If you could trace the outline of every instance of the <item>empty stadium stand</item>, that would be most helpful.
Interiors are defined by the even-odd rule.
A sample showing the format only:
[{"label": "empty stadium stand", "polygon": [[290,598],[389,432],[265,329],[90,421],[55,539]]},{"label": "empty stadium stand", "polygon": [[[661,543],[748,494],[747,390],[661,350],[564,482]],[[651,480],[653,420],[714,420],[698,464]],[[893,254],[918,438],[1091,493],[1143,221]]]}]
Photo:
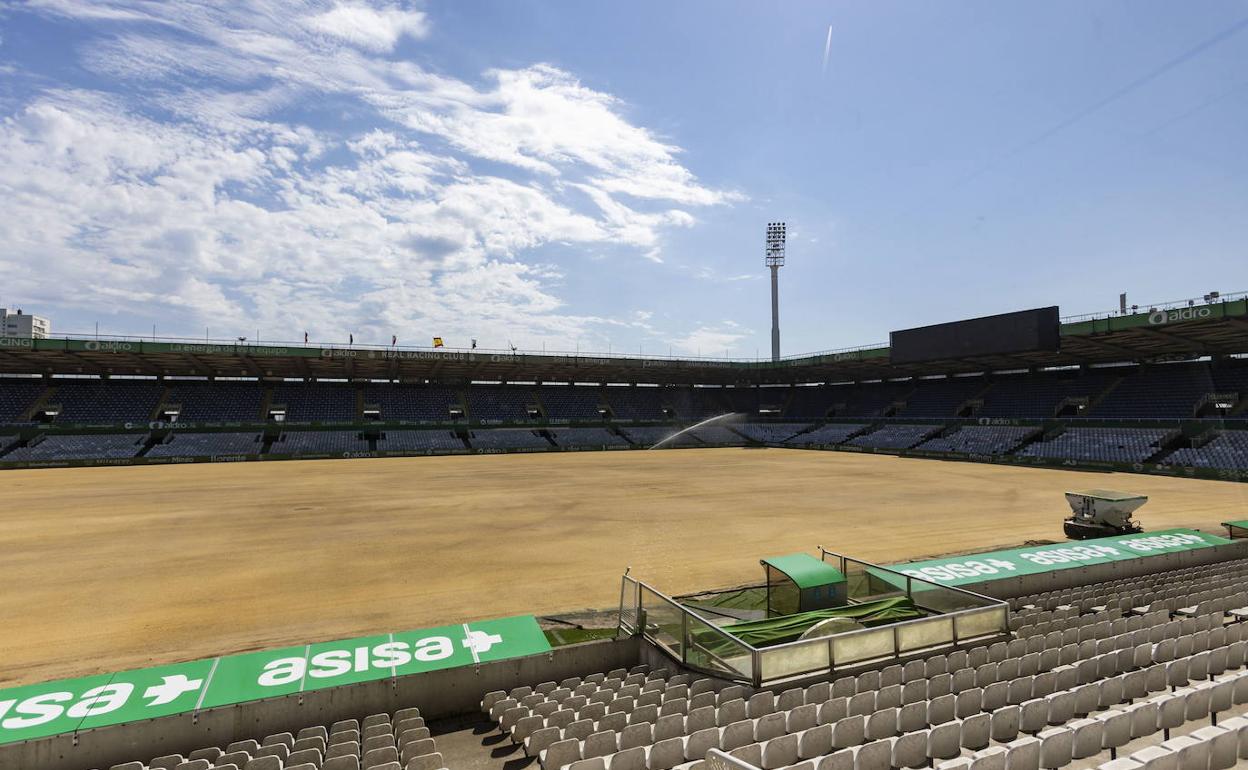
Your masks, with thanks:
[{"label": "empty stadium stand", "polygon": [[271,454],[284,454],[295,455],[356,453],[370,451],[369,442],[362,439],[357,431],[292,431],[283,433],[273,444],[269,450]]},{"label": "empty stadium stand", "polygon": [[1004,454],[1016,448],[1025,440],[1041,430],[1035,427],[989,426],[963,426],[946,435],[931,438],[917,445],[916,449],[931,451],[996,455]]},{"label": "empty stadium stand", "polygon": [[1218,389],[1209,367],[1202,365],[1178,364],[1164,364],[1139,367],[1123,368],[1123,378],[1103,399],[1089,411],[1089,416],[1106,417],[1173,417],[1177,418],[1194,416],[1194,411],[1202,397]]},{"label": "empty stadium stand", "polygon": [[926,656],[777,692],[640,666],[486,693],[480,707],[502,734],[548,770],[711,770],[707,758],[713,750],[762,770],[880,770],[934,766],[946,770],[1029,770],[1094,767],[1110,770],[1225,770],[1248,758],[1248,623],[1242,622],[1248,600],[1248,559],[1014,598],[1011,640]]},{"label": "empty stadium stand", "polygon": [[854,446],[887,449],[902,449],[909,448],[914,446],[941,429],[941,425],[923,424],[886,424],[877,429],[850,439],[847,443]]},{"label": "empty stadium stand", "polygon": [[727,399],[724,395],[726,389],[718,388],[695,388],[664,388],[659,392],[662,403],[669,407],[678,419],[694,422],[732,412]]},{"label": "empty stadium stand", "polygon": [[295,734],[285,732],[193,750],[186,755],[170,754],[144,761],[137,760],[111,766],[110,770],[296,770],[439,770],[446,765],[418,708],[406,708],[392,713],[371,714],[360,719],[340,720],[327,725],[312,725],[301,729]]},{"label": "empty stadium stand", "polygon": [[387,385],[369,384],[363,389],[364,406],[375,405],[380,409],[379,418],[384,421],[444,422],[464,419],[463,401],[459,392],[449,387],[430,385]]},{"label": "empty stadium stand", "polygon": [[525,429],[497,428],[499,429],[480,429],[469,432],[469,444],[476,449],[498,449],[502,450],[533,449],[550,449],[552,444],[536,430]]},{"label": "empty stadium stand", "polygon": [[1210,468],[1248,469],[1248,430],[1228,430],[1223,431],[1206,443],[1198,447],[1179,448],[1164,459],[1165,464]]},{"label": "empty stadium stand", "polygon": [[721,425],[706,425],[692,429],[689,433],[705,444],[721,446],[742,445],[746,442],[743,436],[729,428]]},{"label": "empty stadium stand", "polygon": [[[540,418],[540,412],[537,412],[537,399],[531,388],[523,386],[475,386],[466,391],[470,419],[483,423],[521,422]],[[532,409],[534,414],[529,414]]]},{"label": "empty stadium stand", "polygon": [[811,425],[808,423],[792,422],[784,423],[746,423],[733,426],[733,429],[751,441],[767,444],[776,445],[782,444],[787,440]]},{"label": "empty stadium stand", "polygon": [[[678,428],[671,426],[630,426],[621,429],[630,441],[636,445],[648,448],[670,437],[677,432]],[[687,433],[685,433],[664,446],[703,446],[702,442]]]},{"label": "empty stadium stand", "polygon": [[631,444],[622,436],[602,427],[579,427],[577,428],[562,428],[552,429],[550,433],[556,445],[560,447],[575,447],[579,448],[619,446],[627,447]]},{"label": "empty stadium stand", "polygon": [[801,386],[793,388],[791,396],[783,413],[785,418],[796,420],[821,420],[826,418],[832,406],[830,396],[824,387]]},{"label": "empty stadium stand", "polygon": [[1172,430],[1160,429],[1084,427],[1067,429],[1055,436],[1026,446],[1018,453],[1022,456],[1135,463],[1144,461],[1161,451],[1163,441],[1173,434]]},{"label": "empty stadium stand", "polygon": [[767,399],[775,389],[759,389],[744,387],[738,388],[725,388],[721,390],[720,396],[722,401],[731,412],[749,415],[754,415],[758,413],[761,405],[767,404]]},{"label": "empty stadium stand", "polygon": [[152,418],[165,390],[165,384],[152,380],[129,380],[67,379],[53,379],[55,390],[49,402],[59,405],[60,410],[56,418],[57,422],[80,423],[104,423],[134,421],[148,421]]},{"label": "empty stadium stand", "polygon": [[1117,378],[1111,374],[1092,372],[1082,373],[1077,372],[1036,375],[1018,374],[998,377],[986,393],[983,406],[976,412],[977,416],[1008,418],[1050,418],[1065,412],[1070,417],[1083,414],[1090,402],[1106,390]]},{"label": "empty stadium stand", "polygon": [[660,398],[661,389],[652,387],[614,387],[608,386],[604,390],[608,404],[615,419],[623,421],[655,421],[667,419]]},{"label": "empty stadium stand", "polygon": [[27,378],[0,378],[0,423],[15,423],[22,419],[25,414],[47,387],[41,379]]},{"label": "empty stadium stand", "polygon": [[378,452],[421,452],[458,451],[467,449],[464,442],[455,432],[444,430],[386,430],[376,442]]},{"label": "empty stadium stand", "polygon": [[605,418],[600,410],[605,409],[603,393],[599,387],[567,386],[560,387],[546,386],[539,389],[539,395],[547,416],[552,419],[576,421],[597,421]]},{"label": "empty stadium stand", "polygon": [[175,414],[178,422],[256,422],[264,419],[262,408],[265,386],[259,382],[206,382],[176,380],[171,382],[161,405],[162,416]]},{"label": "empty stadium stand", "polygon": [[895,406],[907,400],[908,395],[914,390],[914,383],[876,383],[851,386],[834,386],[828,390],[833,398],[831,416],[840,417],[871,417],[892,416]]},{"label": "empty stadium stand", "polygon": [[170,433],[164,441],[153,446],[146,453],[146,457],[209,457],[221,455],[256,455],[260,453],[263,446],[260,435],[253,433]]},{"label": "empty stadium stand", "polygon": [[867,429],[869,424],[853,423],[849,424],[828,424],[791,437],[785,443],[792,446],[836,445],[844,442],[853,436]]},{"label": "empty stadium stand", "polygon": [[915,388],[906,398],[904,406],[898,411],[896,416],[907,417],[959,417],[959,408],[978,394],[982,393],[989,385],[985,377],[971,377],[918,380]]},{"label": "empty stadium stand", "polygon": [[33,439],[25,446],[11,450],[3,457],[7,461],[29,461],[133,458],[145,447],[147,434],[104,434],[62,435],[56,434]]},{"label": "empty stadium stand", "polygon": [[[531,384],[456,384],[239,379],[180,376],[150,379],[78,377],[0,377],[0,424],[12,426],[18,446],[2,455],[6,467],[46,459],[34,450],[37,425],[51,423],[63,434],[112,424],[118,432],[151,422],[153,447],[131,454],[135,462],[173,457],[295,456],[377,451],[417,453],[649,446],[693,423],[727,413],[741,415],[733,424],[698,430],[667,443],[665,447],[726,446],[756,444],[946,455],[1015,457],[1030,464],[1118,463],[1124,471],[1163,472],[1175,466],[1224,479],[1246,470],[1242,437],[1248,434],[1248,365],[1233,357],[1224,361],[1112,366],[955,377],[923,377],[841,384],[742,386]],[[116,447],[105,439],[65,442],[73,456],[59,455],[59,441],[42,449],[62,460],[116,459]],[[243,439],[190,438],[186,426],[225,424],[258,441],[242,450]],[[301,435],[289,447],[280,430],[285,425],[328,424],[357,437]],[[480,426],[470,443],[448,429]],[[493,436],[487,431],[520,425],[526,430]],[[643,423],[619,433],[605,425]],[[427,426],[432,433],[404,431],[411,424]]]},{"label": "empty stadium stand", "polygon": [[877,417],[890,416],[894,406],[901,403],[915,387],[910,383],[870,383],[855,385],[839,385],[823,387],[794,387],[792,399],[784,412],[784,418],[817,420],[829,417]]},{"label": "empty stadium stand", "polygon": [[317,383],[282,383],[274,386],[269,408],[271,412],[284,408],[284,420],[288,422],[352,422],[358,419],[355,389],[345,384]]}]

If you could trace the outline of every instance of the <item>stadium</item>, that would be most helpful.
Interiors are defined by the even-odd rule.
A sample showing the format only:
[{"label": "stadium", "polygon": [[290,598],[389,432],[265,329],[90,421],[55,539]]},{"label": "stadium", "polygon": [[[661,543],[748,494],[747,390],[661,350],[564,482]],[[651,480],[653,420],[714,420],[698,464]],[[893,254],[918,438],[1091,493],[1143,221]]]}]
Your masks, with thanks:
[{"label": "stadium", "polygon": [[[0,460],[9,494],[5,564],[6,617],[44,617],[44,623],[5,631],[6,689],[0,691],[0,766],[140,770],[539,767],[545,770],[996,768],[1230,768],[1248,755],[1248,582],[1242,482],[1248,479],[1248,301],[1228,295],[1058,321],[1056,307],[895,332],[891,344],[766,361],[89,338],[4,339],[0,354]],[[1152,500],[1136,526],[1062,546],[1062,492],[1113,486]],[[1096,491],[1071,495],[1110,507],[1127,499]]]},{"label": "stadium", "polygon": [[1244,251],[1248,235],[1248,16],[1244,0],[1022,3],[464,0],[0,0],[0,770],[1248,770],[1248,305]]}]

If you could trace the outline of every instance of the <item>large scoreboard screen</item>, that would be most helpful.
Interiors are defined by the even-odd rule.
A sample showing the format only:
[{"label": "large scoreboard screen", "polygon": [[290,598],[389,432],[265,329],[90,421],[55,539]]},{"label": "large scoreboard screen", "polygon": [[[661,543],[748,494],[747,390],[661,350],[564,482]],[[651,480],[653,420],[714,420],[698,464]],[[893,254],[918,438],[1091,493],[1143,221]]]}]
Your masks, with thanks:
[{"label": "large scoreboard screen", "polygon": [[1047,307],[890,332],[890,360],[894,363],[914,363],[937,360],[1038,351],[1058,351],[1060,341],[1060,322],[1058,306]]}]

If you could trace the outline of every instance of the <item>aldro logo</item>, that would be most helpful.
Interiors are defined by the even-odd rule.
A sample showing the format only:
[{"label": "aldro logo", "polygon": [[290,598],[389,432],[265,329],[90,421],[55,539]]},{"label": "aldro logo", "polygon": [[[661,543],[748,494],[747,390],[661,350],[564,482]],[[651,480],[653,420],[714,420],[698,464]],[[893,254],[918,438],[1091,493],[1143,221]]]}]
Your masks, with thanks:
[{"label": "aldro logo", "polygon": [[1148,321],[1150,325],[1163,325],[1177,322],[1206,319],[1212,316],[1212,309],[1208,307],[1190,307],[1170,311],[1156,310],[1149,314]]}]

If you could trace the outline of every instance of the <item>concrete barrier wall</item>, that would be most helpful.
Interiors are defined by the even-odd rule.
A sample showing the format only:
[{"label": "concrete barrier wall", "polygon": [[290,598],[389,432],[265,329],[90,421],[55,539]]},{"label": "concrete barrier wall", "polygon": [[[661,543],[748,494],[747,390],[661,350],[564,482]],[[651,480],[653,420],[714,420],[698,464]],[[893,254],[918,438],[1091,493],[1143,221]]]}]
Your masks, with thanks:
[{"label": "concrete barrier wall", "polygon": [[133,760],[145,761],[165,754],[189,752],[207,746],[224,746],[230,742],[287,731],[294,733],[304,727],[416,706],[429,721],[477,712],[483,693],[637,665],[641,658],[641,639],[632,638],[559,647],[539,655],[357,684],[108,727],[0,746],[0,770],[89,770]]},{"label": "concrete barrier wall", "polygon": [[1248,541],[1183,551],[1146,556],[1134,559],[998,579],[960,586],[965,589],[997,598],[1006,599],[1037,593],[1100,583],[1236,559],[1248,558]]}]

